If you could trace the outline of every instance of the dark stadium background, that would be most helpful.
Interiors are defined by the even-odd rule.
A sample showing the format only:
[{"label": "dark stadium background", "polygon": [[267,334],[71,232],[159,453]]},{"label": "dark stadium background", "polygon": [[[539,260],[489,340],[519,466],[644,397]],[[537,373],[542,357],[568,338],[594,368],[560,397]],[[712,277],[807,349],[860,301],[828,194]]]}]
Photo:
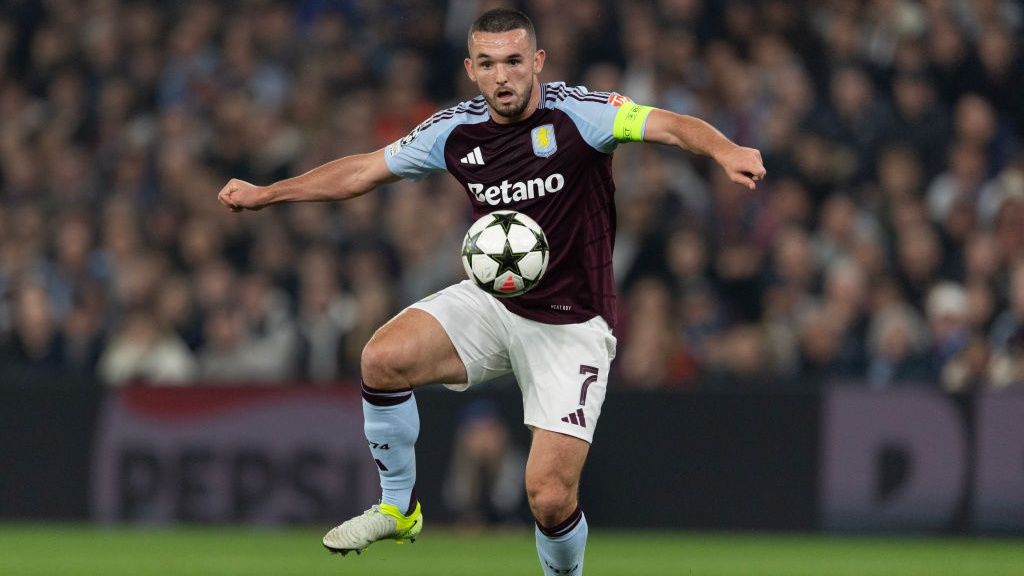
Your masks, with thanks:
[{"label": "dark stadium background", "polygon": [[[476,94],[462,71],[466,29],[480,11],[498,5],[522,7],[533,17],[548,58],[542,79],[622,92],[639,102],[705,118],[737,143],[762,150],[768,175],[755,192],[733,185],[711,161],[666,148],[623,144],[615,154],[619,222],[615,266],[620,289],[619,347],[608,397],[581,491],[594,530],[717,530],[724,551],[735,545],[767,563],[759,546],[806,558],[807,547],[766,533],[971,535],[964,546],[1019,545],[1024,516],[1024,8],[1013,0],[775,0],[293,1],[6,0],[0,4],[0,536],[0,573],[56,573],[15,553],[77,528],[82,550],[95,550],[91,525],[135,537],[134,528],[187,526],[230,543],[254,525],[303,530],[303,542],[373,501],[374,475],[363,442],[357,393],[359,352],[373,330],[406,305],[463,277],[457,251],[470,217],[464,193],[447,175],[396,184],[347,203],[289,205],[236,215],[218,205],[215,193],[232,176],[264,185],[344,155],[375,150],[401,137],[432,112]],[[459,530],[527,534],[529,519],[516,472],[528,442],[514,381],[505,380],[471,393],[421,391],[420,483],[429,522],[459,555]],[[850,555],[850,573],[935,573],[920,556],[885,565],[882,544],[865,540]],[[645,537],[643,531],[592,542],[587,572],[617,573],[609,542]],[[1011,573],[1024,559],[985,552],[1003,565],[935,563],[955,573]],[[689,574],[678,545],[718,550],[697,532],[684,532],[664,549],[674,570]],[[261,566],[227,563],[211,573],[258,572]],[[927,539],[912,545],[958,551],[949,541]]]}]

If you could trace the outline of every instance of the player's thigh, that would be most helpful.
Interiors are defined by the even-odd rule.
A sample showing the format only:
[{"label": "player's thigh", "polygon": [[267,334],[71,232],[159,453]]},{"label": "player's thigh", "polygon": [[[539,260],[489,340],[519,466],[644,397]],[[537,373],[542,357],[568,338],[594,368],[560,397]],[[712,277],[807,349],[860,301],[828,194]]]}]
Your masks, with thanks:
[{"label": "player's thigh", "polygon": [[606,322],[598,316],[584,323],[568,325],[549,325],[521,319],[517,326],[511,352],[512,364],[523,395],[524,423],[532,427],[573,436],[588,442],[592,441],[605,396],[610,366],[615,354],[616,340]]},{"label": "player's thigh", "polygon": [[526,484],[532,500],[536,495],[546,492],[557,499],[565,498],[569,500],[566,504],[574,503],[582,470],[589,451],[590,444],[579,438],[534,427],[531,447],[526,467]]},{"label": "player's thigh", "polygon": [[446,288],[411,305],[410,309],[418,309],[431,314],[442,327],[453,346],[464,367],[464,373],[459,380],[440,380],[448,387],[455,390],[464,390],[472,385],[512,372],[512,367],[509,355],[511,314],[499,303],[467,280]]},{"label": "player's thigh", "polygon": [[408,307],[379,328],[371,338],[364,349],[362,359],[363,379],[371,386],[387,387],[390,383],[415,387],[430,383],[466,381],[466,370],[451,340],[438,320],[425,311]]}]

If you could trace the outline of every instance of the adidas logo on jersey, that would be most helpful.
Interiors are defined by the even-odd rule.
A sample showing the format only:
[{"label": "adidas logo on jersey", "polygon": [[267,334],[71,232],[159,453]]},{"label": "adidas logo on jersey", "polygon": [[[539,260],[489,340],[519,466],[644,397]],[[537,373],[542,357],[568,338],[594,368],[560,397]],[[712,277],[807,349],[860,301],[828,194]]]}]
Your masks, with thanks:
[{"label": "adidas logo on jersey", "polygon": [[582,408],[578,408],[576,411],[569,414],[561,418],[561,421],[572,424],[582,426],[580,427],[586,428],[586,422],[583,410]]},{"label": "adidas logo on jersey", "polygon": [[459,161],[463,164],[478,165],[484,165],[485,163],[482,157],[481,151],[479,145],[470,152]]}]

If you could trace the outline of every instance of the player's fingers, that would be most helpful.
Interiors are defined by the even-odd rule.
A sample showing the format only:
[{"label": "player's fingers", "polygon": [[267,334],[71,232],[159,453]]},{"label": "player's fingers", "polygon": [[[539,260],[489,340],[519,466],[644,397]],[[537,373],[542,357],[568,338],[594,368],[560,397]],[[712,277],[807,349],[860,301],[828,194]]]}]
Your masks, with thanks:
[{"label": "player's fingers", "polygon": [[742,185],[751,190],[753,190],[756,188],[756,184],[754,180],[749,176],[743,173],[737,173],[731,176],[731,180],[736,183]]},{"label": "player's fingers", "polygon": [[230,184],[225,186],[218,195],[218,200],[225,206],[230,208],[235,211],[239,211],[240,209],[234,201],[232,197],[236,190],[236,186]]}]

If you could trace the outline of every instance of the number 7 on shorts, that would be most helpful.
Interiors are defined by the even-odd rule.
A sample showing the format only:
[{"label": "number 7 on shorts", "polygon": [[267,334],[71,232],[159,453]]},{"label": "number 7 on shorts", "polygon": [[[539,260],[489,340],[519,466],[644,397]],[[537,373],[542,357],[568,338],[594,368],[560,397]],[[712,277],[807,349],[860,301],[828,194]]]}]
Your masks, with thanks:
[{"label": "number 7 on shorts", "polygon": [[581,386],[581,391],[579,401],[579,406],[585,406],[587,392],[590,385],[597,381],[598,377],[599,369],[595,367],[581,364],[579,373],[582,375],[587,374],[591,374],[583,382]]}]

